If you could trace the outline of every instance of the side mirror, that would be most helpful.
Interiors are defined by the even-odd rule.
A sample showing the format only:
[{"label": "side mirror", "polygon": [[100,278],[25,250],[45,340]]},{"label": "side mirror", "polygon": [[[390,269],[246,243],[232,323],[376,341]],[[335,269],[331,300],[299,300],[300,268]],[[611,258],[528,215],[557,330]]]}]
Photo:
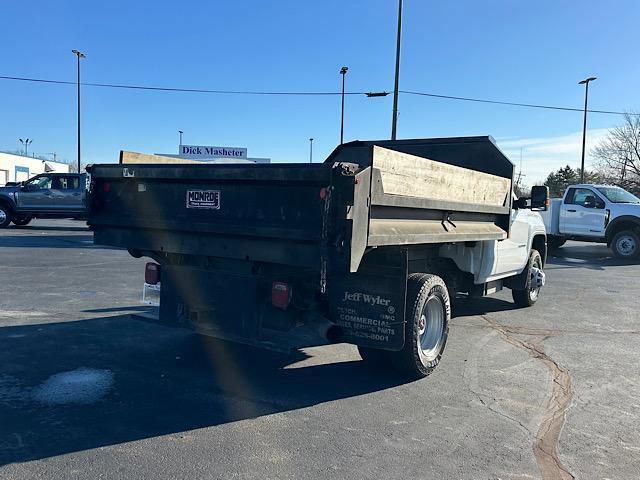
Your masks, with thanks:
[{"label": "side mirror", "polygon": [[586,197],[585,198],[583,206],[586,208],[595,208],[596,206],[596,201],[595,196],[591,195],[590,195]]},{"label": "side mirror", "polygon": [[531,208],[536,209],[547,210],[549,203],[549,190],[547,186],[533,186],[531,192]]}]

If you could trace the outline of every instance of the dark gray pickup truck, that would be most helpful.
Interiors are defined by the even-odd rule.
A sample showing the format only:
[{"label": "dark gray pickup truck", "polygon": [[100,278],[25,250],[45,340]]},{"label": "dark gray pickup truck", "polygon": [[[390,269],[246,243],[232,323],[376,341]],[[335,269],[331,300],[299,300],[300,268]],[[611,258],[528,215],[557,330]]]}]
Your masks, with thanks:
[{"label": "dark gray pickup truck", "polygon": [[86,210],[85,203],[86,181],[86,174],[68,173],[47,173],[38,175],[19,185],[0,187],[0,228],[6,228],[12,222],[19,227],[27,224],[34,218],[80,218],[85,216]]}]

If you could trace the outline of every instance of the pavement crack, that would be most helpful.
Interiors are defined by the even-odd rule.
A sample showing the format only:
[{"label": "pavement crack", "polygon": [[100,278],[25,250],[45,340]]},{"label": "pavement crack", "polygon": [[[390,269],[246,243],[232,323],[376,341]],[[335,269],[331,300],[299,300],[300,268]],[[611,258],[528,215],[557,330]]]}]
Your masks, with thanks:
[{"label": "pavement crack", "polygon": [[559,459],[557,452],[557,444],[572,397],[572,390],[571,379],[567,370],[549,356],[540,345],[528,342],[514,336],[515,332],[486,315],[480,316],[509,343],[528,352],[533,357],[542,361],[548,369],[552,376],[553,386],[547,405],[533,443],[533,450],[539,470],[544,480],[571,480],[575,478]]},{"label": "pavement crack", "polygon": [[[465,380],[465,383],[470,392],[474,394],[477,398],[481,405],[497,415],[502,417],[510,421],[515,423],[528,434],[532,433],[530,429],[525,425],[521,422],[515,418],[510,416],[499,410],[495,408],[482,397],[484,396],[477,391]],[[466,376],[463,372],[463,378]]]}]

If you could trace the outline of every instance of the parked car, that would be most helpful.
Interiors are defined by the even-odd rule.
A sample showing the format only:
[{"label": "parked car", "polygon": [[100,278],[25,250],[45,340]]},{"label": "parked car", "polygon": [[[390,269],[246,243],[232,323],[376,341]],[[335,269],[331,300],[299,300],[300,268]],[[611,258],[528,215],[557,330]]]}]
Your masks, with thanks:
[{"label": "parked car", "polygon": [[568,187],[562,199],[551,199],[549,210],[541,212],[547,232],[548,243],[551,248],[560,248],[567,240],[606,243],[618,258],[636,258],[640,256],[640,198],[617,186],[605,185],[579,184]]},{"label": "parked car", "polygon": [[6,228],[12,221],[17,227],[26,225],[34,218],[83,218],[86,213],[85,203],[87,174],[65,173],[44,173],[36,176],[22,183],[15,185],[0,187],[0,228]]}]

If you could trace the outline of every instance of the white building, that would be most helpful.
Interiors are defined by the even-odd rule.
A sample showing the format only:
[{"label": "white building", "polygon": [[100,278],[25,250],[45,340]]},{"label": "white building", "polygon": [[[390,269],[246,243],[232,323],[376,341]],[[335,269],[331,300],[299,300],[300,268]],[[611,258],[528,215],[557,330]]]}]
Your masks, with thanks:
[{"label": "white building", "polygon": [[248,157],[248,152],[247,148],[241,147],[224,147],[214,146],[192,145],[179,145],[178,150],[178,154],[156,154],[166,157],[171,157],[199,161],[209,163],[270,163],[270,158],[264,158]]},{"label": "white building", "polygon": [[19,182],[24,181],[38,174],[48,172],[69,173],[69,165],[64,163],[56,162],[13,154],[0,152],[0,186],[4,186],[8,182]]}]

